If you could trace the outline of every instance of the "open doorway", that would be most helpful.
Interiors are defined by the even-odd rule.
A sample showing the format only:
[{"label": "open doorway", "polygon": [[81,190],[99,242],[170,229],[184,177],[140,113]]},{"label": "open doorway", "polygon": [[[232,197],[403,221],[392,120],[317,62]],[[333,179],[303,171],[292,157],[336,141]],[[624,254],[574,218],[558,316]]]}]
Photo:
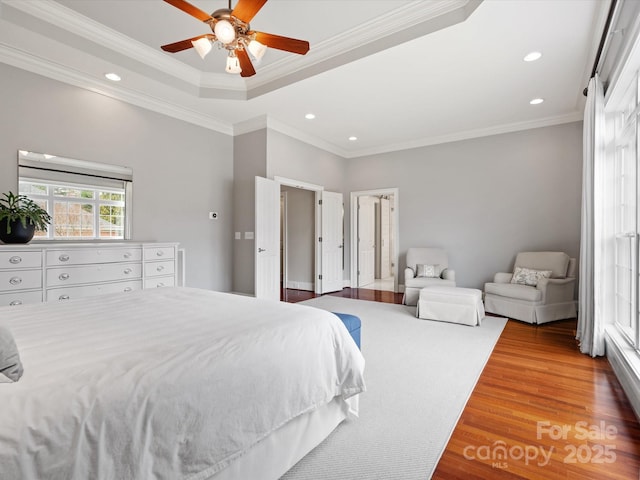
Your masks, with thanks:
[{"label": "open doorway", "polygon": [[351,197],[352,212],[351,217],[351,288],[360,288],[398,292],[398,277],[397,272],[398,258],[397,254],[398,238],[398,189],[384,189],[380,190],[361,192],[352,192]]},{"label": "open doorway", "polygon": [[315,191],[283,185],[281,187],[281,288],[311,291],[315,291],[315,260],[316,256],[315,247]]},{"label": "open doorway", "polygon": [[344,288],[344,205],[342,193],[326,191],[320,186],[281,177],[274,177],[274,183],[278,188],[280,200],[279,218],[272,219],[272,223],[280,224],[280,243],[278,272],[266,272],[272,282],[278,282],[275,273],[281,273],[279,281],[282,298],[283,289],[305,290],[320,294],[338,291]]}]

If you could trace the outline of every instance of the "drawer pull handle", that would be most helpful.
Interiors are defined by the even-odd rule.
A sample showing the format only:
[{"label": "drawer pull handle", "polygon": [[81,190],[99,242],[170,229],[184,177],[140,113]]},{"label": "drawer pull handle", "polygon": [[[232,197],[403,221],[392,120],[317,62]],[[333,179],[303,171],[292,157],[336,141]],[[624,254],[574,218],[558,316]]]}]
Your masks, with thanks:
[{"label": "drawer pull handle", "polygon": [[61,273],[58,278],[63,281],[69,279],[70,275],[67,273]]},{"label": "drawer pull handle", "polygon": [[156,270],[159,272],[163,271],[165,267],[161,265],[159,266],[158,266]]},{"label": "drawer pull handle", "polygon": [[9,303],[10,306],[14,306],[21,305],[23,302],[20,300],[15,300]]},{"label": "drawer pull handle", "polygon": [[22,259],[20,256],[12,256],[9,260],[10,263],[13,264],[17,264],[21,263]]},{"label": "drawer pull handle", "polygon": [[13,285],[18,285],[22,283],[22,278],[18,277],[12,277],[9,281],[10,284]]},{"label": "drawer pull handle", "polygon": [[163,283],[158,283],[156,287],[158,288],[163,287],[166,285]]},{"label": "drawer pull handle", "polygon": [[130,268],[126,268],[124,271],[125,274],[129,274],[132,273],[132,269]]},{"label": "drawer pull handle", "polygon": [[59,261],[63,262],[67,262],[69,259],[70,258],[69,255],[65,254],[61,254],[59,257]]},{"label": "drawer pull handle", "polygon": [[59,296],[59,300],[69,300],[70,298],[70,296],[65,294]]},{"label": "drawer pull handle", "polygon": [[127,252],[124,254],[124,258],[127,259],[131,257],[131,253],[129,252]]},{"label": "drawer pull handle", "polygon": [[156,254],[159,258],[160,257],[164,255],[164,251],[160,250],[159,251],[158,250]]},{"label": "drawer pull handle", "polygon": [[130,287],[126,287],[124,290],[124,292],[128,292],[132,291],[132,288]]}]

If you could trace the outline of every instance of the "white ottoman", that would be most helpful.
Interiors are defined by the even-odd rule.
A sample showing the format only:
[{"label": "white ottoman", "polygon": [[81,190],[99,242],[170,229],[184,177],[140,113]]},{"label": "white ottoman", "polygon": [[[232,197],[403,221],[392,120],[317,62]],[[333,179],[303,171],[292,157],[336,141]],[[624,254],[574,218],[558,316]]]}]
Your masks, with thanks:
[{"label": "white ottoman", "polygon": [[437,286],[423,288],[420,290],[419,299],[417,305],[416,315],[418,318],[456,323],[473,326],[480,325],[481,321],[485,314],[481,290],[468,288]]}]

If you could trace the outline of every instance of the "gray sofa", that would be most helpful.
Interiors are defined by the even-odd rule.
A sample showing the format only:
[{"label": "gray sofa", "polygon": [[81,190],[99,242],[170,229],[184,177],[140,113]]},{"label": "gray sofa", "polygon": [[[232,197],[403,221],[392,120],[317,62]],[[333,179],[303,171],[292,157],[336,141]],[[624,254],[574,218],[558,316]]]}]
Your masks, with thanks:
[{"label": "gray sofa", "polygon": [[[407,250],[406,259],[406,267],[404,273],[404,292],[403,303],[406,305],[417,305],[420,289],[430,286],[448,286],[455,287],[455,270],[448,268],[448,257],[447,252],[440,248],[424,247],[412,247]],[[440,268],[433,272],[422,273],[418,271],[418,266],[439,266]]]},{"label": "gray sofa", "polygon": [[514,272],[508,273],[500,272],[495,274],[493,282],[484,284],[485,311],[534,324],[541,324],[562,319],[575,318],[577,314],[577,303],[575,299],[575,280],[576,260],[561,252],[522,252],[517,255],[514,265]]}]

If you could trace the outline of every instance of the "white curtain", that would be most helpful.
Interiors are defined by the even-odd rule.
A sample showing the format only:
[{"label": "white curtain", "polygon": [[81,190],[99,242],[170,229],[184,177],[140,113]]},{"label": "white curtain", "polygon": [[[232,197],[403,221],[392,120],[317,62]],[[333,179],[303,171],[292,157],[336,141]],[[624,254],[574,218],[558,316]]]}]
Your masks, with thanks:
[{"label": "white curtain", "polygon": [[589,82],[587,99],[584,116],[583,135],[583,168],[580,259],[579,272],[579,292],[577,338],[580,344],[580,352],[594,356],[604,355],[604,318],[602,305],[603,295],[604,235],[604,193],[603,176],[605,168],[605,121],[603,88],[597,73]]}]

